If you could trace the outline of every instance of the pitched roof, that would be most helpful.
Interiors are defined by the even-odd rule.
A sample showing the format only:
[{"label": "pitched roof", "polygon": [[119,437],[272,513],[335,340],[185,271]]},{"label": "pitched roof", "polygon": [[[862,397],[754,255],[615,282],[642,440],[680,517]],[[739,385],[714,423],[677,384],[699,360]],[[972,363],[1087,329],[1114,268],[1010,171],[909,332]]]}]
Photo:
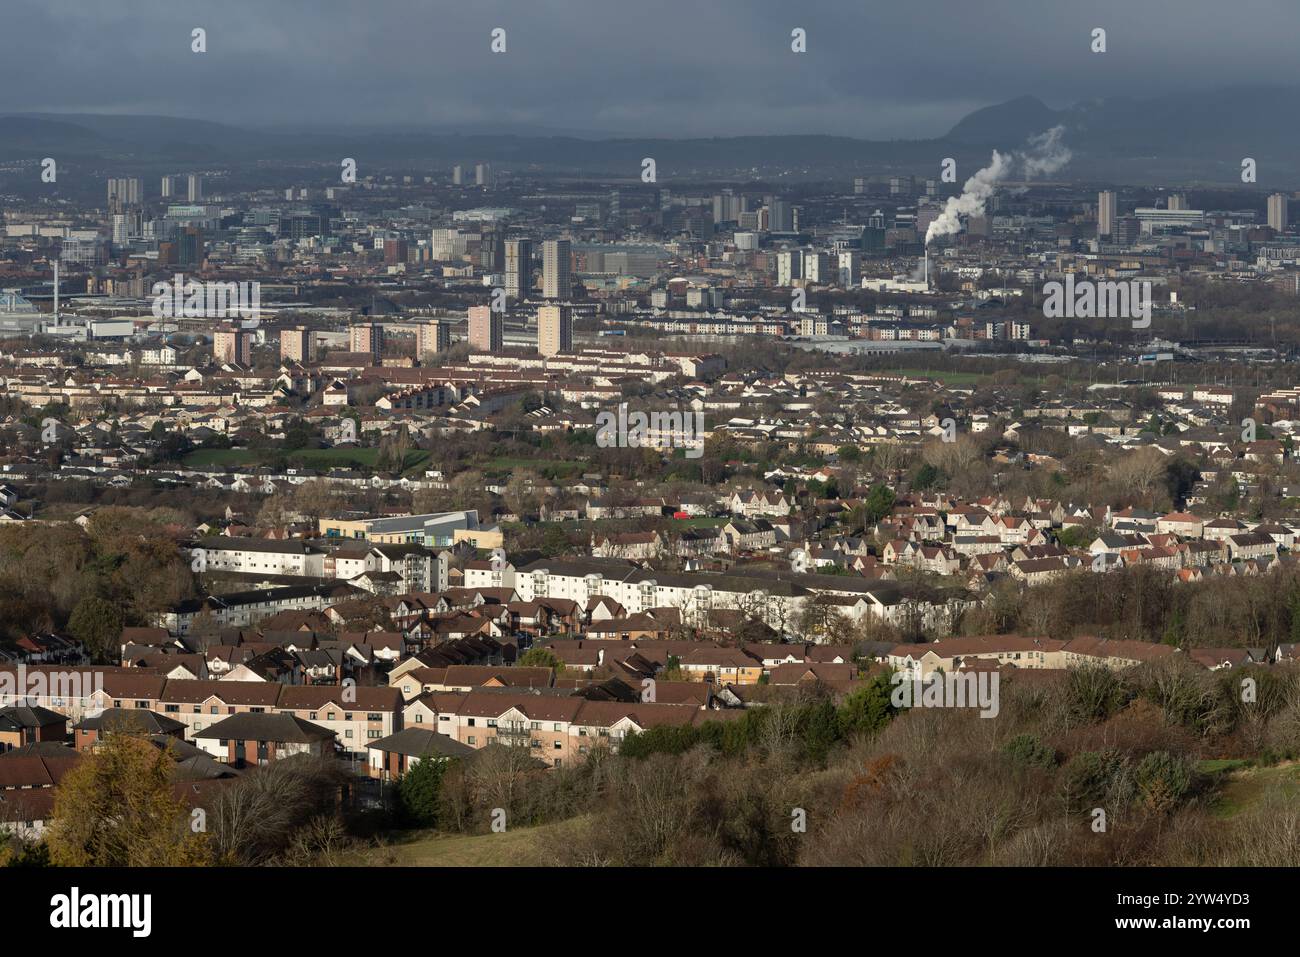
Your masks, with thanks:
[{"label": "pitched roof", "polygon": [[335,739],[335,733],[327,728],[302,719],[292,714],[256,712],[247,712],[228,717],[200,731],[194,732],[194,738],[202,739],[270,741],[296,743],[310,743]]},{"label": "pitched roof", "polygon": [[462,757],[475,753],[475,749],[443,734],[424,728],[412,726],[369,744],[370,749],[397,753],[413,757]]}]

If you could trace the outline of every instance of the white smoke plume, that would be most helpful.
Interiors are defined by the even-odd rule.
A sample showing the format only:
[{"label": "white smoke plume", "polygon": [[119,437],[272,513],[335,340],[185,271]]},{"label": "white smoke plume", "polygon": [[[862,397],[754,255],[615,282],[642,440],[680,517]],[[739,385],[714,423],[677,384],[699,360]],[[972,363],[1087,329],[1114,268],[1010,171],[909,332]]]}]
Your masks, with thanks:
[{"label": "white smoke plume", "polygon": [[941,215],[929,224],[924,241],[927,245],[935,238],[958,233],[961,229],[961,217],[982,216],[997,184],[1019,169],[1025,179],[1052,174],[1062,168],[1072,157],[1072,152],[1061,144],[1065,127],[1057,126],[1043,133],[1030,137],[1026,149],[1004,154],[994,150],[990,164],[970,177],[964,185],[961,195],[947,199]]},{"label": "white smoke plume", "polygon": [[1030,179],[1041,176],[1049,176],[1057,172],[1069,162],[1072,157],[1072,152],[1060,143],[1065,131],[1064,126],[1059,125],[1028,140],[1030,149],[1020,155],[1023,161],[1025,179]]}]

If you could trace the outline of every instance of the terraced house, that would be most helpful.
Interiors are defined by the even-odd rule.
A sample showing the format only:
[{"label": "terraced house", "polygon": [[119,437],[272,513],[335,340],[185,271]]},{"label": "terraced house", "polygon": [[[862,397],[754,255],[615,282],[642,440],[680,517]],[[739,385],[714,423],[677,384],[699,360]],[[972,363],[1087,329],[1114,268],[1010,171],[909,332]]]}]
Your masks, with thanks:
[{"label": "terraced house", "polygon": [[552,767],[566,766],[584,760],[595,748],[606,747],[616,751],[627,734],[661,724],[682,725],[738,717],[741,712],[708,711],[694,704],[640,703],[634,704],[496,691],[473,691],[466,694],[436,693],[421,696],[406,706],[408,725],[429,728],[471,748],[480,749],[491,743],[527,748],[531,754]]},{"label": "terraced house", "polygon": [[[855,619],[868,614],[889,622],[901,621],[910,604],[928,622],[940,622],[949,605],[964,600],[956,596],[907,595],[897,582],[875,581],[843,575],[824,575],[737,568],[728,573],[680,573],[644,570],[629,562],[606,559],[544,559],[518,569],[508,568],[504,584],[515,589],[521,601],[565,598],[585,606],[603,596],[618,602],[631,616],[659,608],[679,609],[683,622],[695,627],[707,627],[709,611],[720,609],[740,609],[779,631],[789,630],[807,599],[820,594],[845,599],[843,611]],[[487,585],[490,576],[479,570],[466,568],[466,587]]]}]

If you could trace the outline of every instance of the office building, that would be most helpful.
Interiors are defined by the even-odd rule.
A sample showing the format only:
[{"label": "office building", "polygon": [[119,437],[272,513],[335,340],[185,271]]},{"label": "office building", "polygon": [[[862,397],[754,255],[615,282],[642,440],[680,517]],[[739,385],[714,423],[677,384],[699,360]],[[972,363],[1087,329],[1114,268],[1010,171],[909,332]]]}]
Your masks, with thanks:
[{"label": "office building", "polygon": [[1141,233],[1141,221],[1136,217],[1117,217],[1114,222],[1112,231],[1109,237],[1110,244],[1120,246],[1131,246],[1136,243]]},{"label": "office building", "polygon": [[436,228],[431,231],[430,245],[431,249],[430,253],[432,259],[439,262],[447,262],[463,260],[468,248],[468,236],[456,228]]},{"label": "office building", "polygon": [[452,169],[452,185],[459,186],[463,185],[463,169],[461,165],[455,165]]},{"label": "office building", "polygon": [[108,261],[110,251],[108,241],[101,237],[81,237],[71,236],[62,240],[60,252],[60,262],[66,265],[97,266],[103,265]]},{"label": "office building", "polygon": [[1108,236],[1113,233],[1117,217],[1117,197],[1114,191],[1101,191],[1098,195],[1098,236]]},{"label": "office building", "polygon": [[572,317],[569,307],[557,305],[542,306],[538,311],[538,350],[540,354],[547,357],[572,351]]},{"label": "office building", "polygon": [[405,239],[384,239],[384,261],[386,266],[405,264],[408,259],[408,245]]},{"label": "office building", "polygon": [[202,228],[190,226],[185,228],[177,233],[174,240],[175,260],[176,265],[190,266],[202,264],[205,256],[205,245]]},{"label": "office building", "polygon": [[475,172],[475,181],[477,186],[489,187],[493,185],[492,178],[492,169],[490,164],[486,163],[481,163],[476,165]]},{"label": "office building", "polygon": [[771,198],[767,204],[767,229],[772,232],[791,232],[795,230],[795,219],[793,209],[787,201]]},{"label": "office building", "polygon": [[501,351],[503,344],[503,317],[501,313],[495,312],[488,306],[473,306],[468,311],[468,338],[471,350],[478,352],[496,353]]},{"label": "office building", "polygon": [[191,204],[199,202],[203,197],[203,184],[202,177],[197,174],[189,174],[186,178],[186,201]]},{"label": "office building", "polygon": [[532,241],[528,239],[510,239],[505,242],[505,290],[507,297],[513,300],[521,300],[527,297],[531,288],[531,273]]},{"label": "office building", "polygon": [[504,271],[505,259],[505,243],[502,235],[494,231],[486,231],[481,236],[478,251],[478,268],[487,273],[498,273]]},{"label": "office building", "polygon": [[548,240],[543,245],[543,297],[547,299],[567,299],[571,297],[572,289],[570,268],[571,264],[571,244],[569,240]]},{"label": "office building", "polygon": [[1200,210],[1182,209],[1176,210],[1142,207],[1135,209],[1134,214],[1141,224],[1142,232],[1148,234],[1155,230],[1174,229],[1198,227],[1204,225],[1204,212]]},{"label": "office building", "polygon": [[1288,197],[1280,192],[1268,196],[1267,207],[1267,221],[1269,226],[1280,233],[1287,230],[1289,223]]}]

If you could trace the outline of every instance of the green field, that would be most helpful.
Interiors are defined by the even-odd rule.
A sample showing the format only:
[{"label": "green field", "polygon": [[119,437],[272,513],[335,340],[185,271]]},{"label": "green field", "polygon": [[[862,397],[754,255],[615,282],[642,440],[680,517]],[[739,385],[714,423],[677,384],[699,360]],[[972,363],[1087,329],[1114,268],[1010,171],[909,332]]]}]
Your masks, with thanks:
[{"label": "green field", "polygon": [[431,831],[403,832],[399,838],[379,847],[359,852],[350,864],[377,866],[501,867],[508,866],[541,866],[547,863],[546,847],[551,842],[562,837],[578,818],[538,827],[511,829],[499,834],[473,835],[444,834]]},{"label": "green field", "polygon": [[[379,455],[378,448],[302,449],[287,453],[271,450],[234,449],[198,449],[188,454],[183,461],[186,466],[197,468],[241,466],[259,466],[274,461],[281,453],[293,465],[323,471],[333,468],[351,468],[374,471]],[[407,455],[405,473],[421,472],[426,468],[431,458],[430,452],[423,450],[411,450]]]},{"label": "green field", "polygon": [[1245,762],[1223,761],[1207,761],[1201,763],[1200,768],[1204,772],[1222,775],[1221,788],[1213,812],[1216,816],[1225,818],[1237,815],[1259,800],[1273,784],[1280,784],[1289,798],[1300,796],[1300,764],[1289,762],[1270,767],[1252,767]]}]

